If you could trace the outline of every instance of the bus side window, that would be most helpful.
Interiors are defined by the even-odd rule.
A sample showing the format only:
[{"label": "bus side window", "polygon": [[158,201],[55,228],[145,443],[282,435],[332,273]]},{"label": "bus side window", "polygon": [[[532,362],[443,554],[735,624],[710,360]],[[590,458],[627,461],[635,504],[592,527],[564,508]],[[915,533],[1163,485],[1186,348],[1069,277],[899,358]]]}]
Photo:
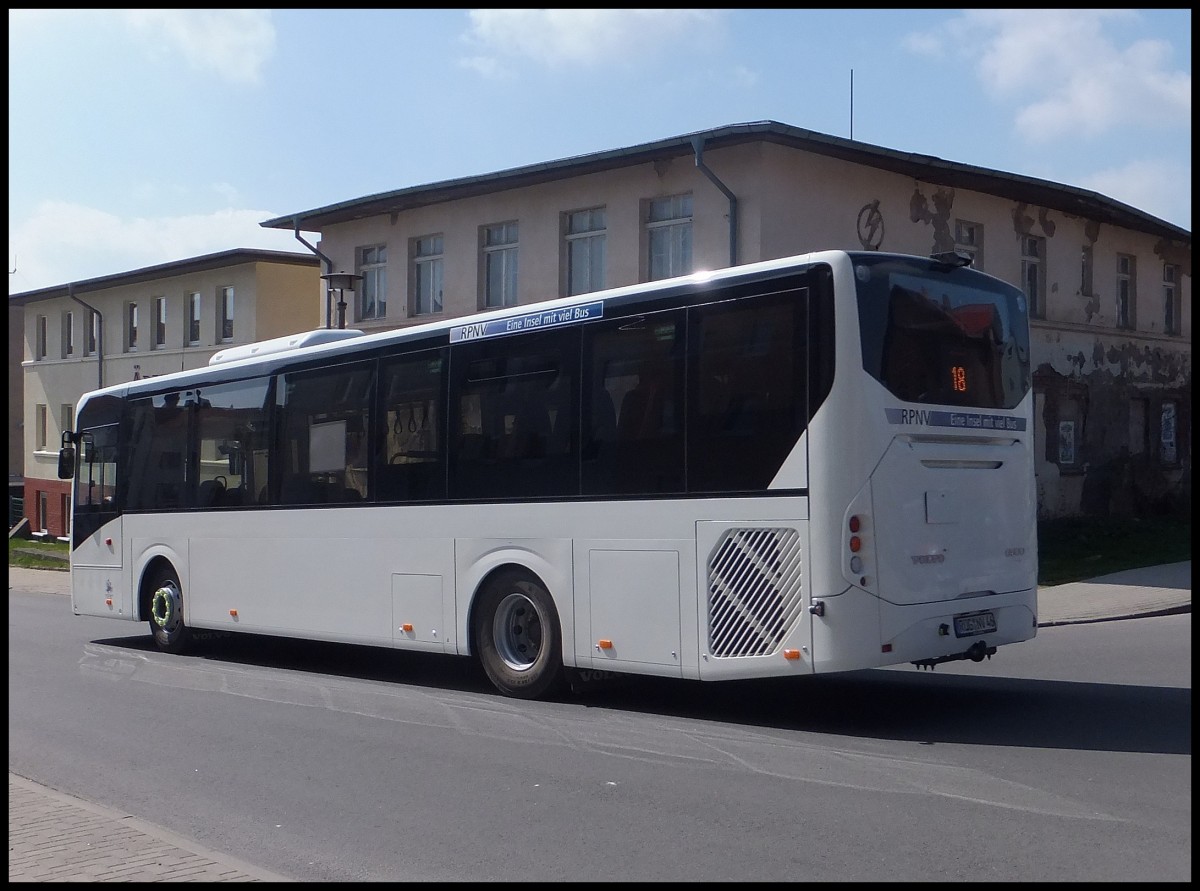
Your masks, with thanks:
[{"label": "bus side window", "polygon": [[383,427],[377,446],[377,498],[382,501],[418,501],[444,498],[446,490],[445,419],[445,357],[443,349],[404,357],[381,368],[382,412]]}]

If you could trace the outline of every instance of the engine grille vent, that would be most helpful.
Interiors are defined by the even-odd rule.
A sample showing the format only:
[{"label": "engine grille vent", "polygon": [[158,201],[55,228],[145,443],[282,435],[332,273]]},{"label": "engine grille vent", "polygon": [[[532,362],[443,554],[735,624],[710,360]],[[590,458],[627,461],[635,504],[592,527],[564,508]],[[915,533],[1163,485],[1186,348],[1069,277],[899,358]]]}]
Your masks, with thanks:
[{"label": "engine grille vent", "polygon": [[801,613],[803,596],[800,536],[794,528],[735,528],[726,531],[711,552],[708,563],[708,582],[709,650],[714,657],[737,657],[769,654],[778,647]]}]

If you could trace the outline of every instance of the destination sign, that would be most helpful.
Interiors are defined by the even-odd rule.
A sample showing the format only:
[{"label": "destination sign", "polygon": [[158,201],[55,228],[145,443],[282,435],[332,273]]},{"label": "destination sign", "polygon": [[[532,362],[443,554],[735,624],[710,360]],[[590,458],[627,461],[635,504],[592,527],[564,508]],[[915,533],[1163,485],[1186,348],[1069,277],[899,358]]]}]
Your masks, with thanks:
[{"label": "destination sign", "polygon": [[603,314],[603,301],[597,301],[592,303],[544,311],[511,317],[466,324],[452,328],[450,332],[450,343],[480,339],[513,333],[538,330],[601,318]]},{"label": "destination sign", "polygon": [[887,420],[890,424],[947,427],[970,430],[1026,431],[1026,418],[966,412],[901,408],[885,408]]}]

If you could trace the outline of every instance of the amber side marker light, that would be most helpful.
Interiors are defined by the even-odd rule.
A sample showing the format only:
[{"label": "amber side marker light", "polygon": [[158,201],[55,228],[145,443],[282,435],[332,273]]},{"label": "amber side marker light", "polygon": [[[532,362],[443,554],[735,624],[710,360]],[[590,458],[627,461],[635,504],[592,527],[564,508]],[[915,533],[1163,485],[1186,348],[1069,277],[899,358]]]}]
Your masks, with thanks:
[{"label": "amber side marker light", "polygon": [[801,654],[799,650],[795,649],[784,649],[783,654],[784,658],[788,660],[797,660],[801,658]]}]

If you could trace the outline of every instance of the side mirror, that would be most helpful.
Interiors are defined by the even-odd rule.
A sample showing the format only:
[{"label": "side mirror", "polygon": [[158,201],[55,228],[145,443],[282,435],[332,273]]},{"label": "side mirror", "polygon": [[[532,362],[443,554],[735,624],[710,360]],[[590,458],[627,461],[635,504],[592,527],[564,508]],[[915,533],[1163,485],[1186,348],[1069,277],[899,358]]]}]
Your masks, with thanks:
[{"label": "side mirror", "polygon": [[60,450],[58,458],[58,467],[57,474],[59,479],[72,479],[74,475],[75,464],[76,460],[76,453],[74,445],[65,445]]}]

